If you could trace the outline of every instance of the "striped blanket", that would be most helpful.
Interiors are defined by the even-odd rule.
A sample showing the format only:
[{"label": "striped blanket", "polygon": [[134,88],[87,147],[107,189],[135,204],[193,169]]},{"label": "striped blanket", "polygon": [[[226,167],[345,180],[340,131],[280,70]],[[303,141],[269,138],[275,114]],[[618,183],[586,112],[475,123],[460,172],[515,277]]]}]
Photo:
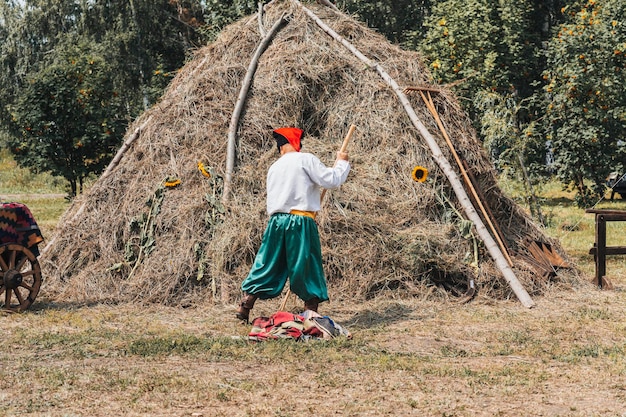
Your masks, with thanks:
[{"label": "striped blanket", "polygon": [[12,243],[16,243],[30,249],[36,256],[38,253],[36,245],[40,243],[44,240],[40,230],[31,212],[25,205],[20,203],[11,202],[9,203],[0,203],[0,244]]}]

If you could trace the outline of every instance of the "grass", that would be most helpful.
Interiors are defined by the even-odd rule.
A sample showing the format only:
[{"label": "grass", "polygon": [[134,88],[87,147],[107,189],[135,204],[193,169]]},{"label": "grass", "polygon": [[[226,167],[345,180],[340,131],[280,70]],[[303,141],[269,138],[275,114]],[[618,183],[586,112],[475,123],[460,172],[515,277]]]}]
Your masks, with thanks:
[{"label": "grass", "polygon": [[[595,266],[593,256],[588,253],[595,240],[595,219],[594,214],[586,213],[584,209],[576,207],[574,203],[574,193],[563,189],[562,185],[555,180],[540,187],[537,193],[540,201],[542,213],[547,220],[546,233],[560,241],[567,253],[585,275],[593,276],[595,272]],[[607,222],[607,246],[621,246],[625,245],[626,227],[626,222]],[[618,256],[608,256],[607,261],[607,275],[610,279],[626,275],[626,257]],[[608,191],[606,196],[595,204],[592,208],[601,209],[626,210],[626,201],[617,197],[611,201]],[[502,188],[521,205],[527,207],[523,199],[519,197],[521,192],[519,184],[503,181]]]},{"label": "grass", "polygon": [[[525,309],[514,300],[496,301],[479,296],[469,304],[441,301],[383,298],[359,302],[345,301],[323,304],[323,311],[351,330],[355,338],[315,343],[279,342],[251,344],[245,339],[250,328],[234,320],[232,305],[206,305],[183,309],[142,304],[77,306],[46,300],[45,283],[35,304],[26,313],[1,316],[4,347],[0,353],[0,416],[217,416],[294,416],[298,415],[341,416],[497,416],[622,416],[626,397],[622,382],[626,376],[626,304],[623,299],[626,267],[620,257],[610,257],[607,268],[617,289],[601,292],[591,285],[581,288],[550,287],[534,309]],[[584,273],[591,277],[595,268],[588,251],[594,240],[593,216],[574,206],[571,195],[552,182],[539,190],[544,214],[548,218],[547,233],[560,239],[567,251]],[[44,198],[58,190],[45,179],[33,197],[32,188],[13,185],[6,187],[29,206],[44,229],[51,232],[68,203],[62,196]],[[258,302],[254,315],[267,315],[277,310],[281,300]],[[622,244],[623,226],[611,224],[610,244]],[[600,202],[598,207],[626,209],[622,200]],[[512,190],[518,185],[503,183],[504,190]],[[1,157],[0,167],[7,167],[6,157]],[[3,187],[7,173],[0,169]]]},{"label": "grass", "polygon": [[59,194],[66,193],[67,182],[62,178],[53,176],[45,173],[41,174],[35,173],[28,169],[19,167],[6,148],[0,149],[0,195],[5,194]]},{"label": "grass", "polygon": [[7,149],[0,149],[0,201],[13,201],[26,204],[36,218],[43,235],[47,238],[52,235],[59,219],[68,206],[70,201],[66,198],[66,183],[64,179],[46,174],[35,174],[30,170],[18,167]]},{"label": "grass", "polygon": [[[471,305],[413,300],[377,300],[364,305],[330,305],[330,314],[349,324],[355,339],[313,343],[279,342],[251,344],[244,340],[248,328],[230,319],[231,307],[203,306],[188,309],[130,305],[71,308],[42,301],[26,313],[3,317],[5,346],[15,347],[2,352],[4,366],[0,370],[0,402],[6,415],[165,415],[291,416],[312,413],[316,415],[411,415],[415,410],[423,415],[530,415],[618,415],[626,395],[618,382],[626,373],[624,327],[620,319],[626,311],[617,293],[583,292],[553,293],[531,311],[512,303],[478,303]],[[371,312],[391,309],[409,312],[392,324],[358,320]]]}]

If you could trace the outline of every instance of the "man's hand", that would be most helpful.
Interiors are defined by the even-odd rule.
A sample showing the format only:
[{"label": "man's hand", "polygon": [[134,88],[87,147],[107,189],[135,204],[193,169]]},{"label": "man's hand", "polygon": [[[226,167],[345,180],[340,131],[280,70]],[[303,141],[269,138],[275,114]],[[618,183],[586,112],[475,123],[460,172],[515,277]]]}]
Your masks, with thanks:
[{"label": "man's hand", "polygon": [[343,160],[347,161],[349,160],[347,152],[338,151],[337,154],[337,159],[339,160]]}]

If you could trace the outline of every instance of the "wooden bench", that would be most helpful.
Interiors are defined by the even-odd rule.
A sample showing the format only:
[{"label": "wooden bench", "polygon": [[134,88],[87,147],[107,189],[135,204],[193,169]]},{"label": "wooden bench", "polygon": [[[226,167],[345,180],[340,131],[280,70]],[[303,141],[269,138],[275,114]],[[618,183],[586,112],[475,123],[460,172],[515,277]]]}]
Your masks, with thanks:
[{"label": "wooden bench", "polygon": [[610,282],[605,278],[606,272],[606,255],[626,255],[626,246],[616,246],[606,247],[606,222],[615,221],[626,221],[626,211],[618,210],[586,209],[586,213],[591,213],[595,215],[595,241],[594,246],[590,249],[589,253],[594,255],[596,274],[593,282],[600,288],[606,286],[610,286]]}]

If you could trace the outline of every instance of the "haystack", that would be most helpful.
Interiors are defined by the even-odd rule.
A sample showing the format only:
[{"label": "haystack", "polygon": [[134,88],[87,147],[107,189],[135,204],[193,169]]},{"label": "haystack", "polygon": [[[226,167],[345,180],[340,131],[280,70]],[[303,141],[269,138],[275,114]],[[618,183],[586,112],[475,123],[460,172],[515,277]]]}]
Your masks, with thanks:
[{"label": "haystack", "polygon": [[[253,16],[226,27],[215,42],[197,51],[194,59],[181,69],[161,99],[129,128],[125,144],[105,174],[83,195],[76,199],[62,218],[42,257],[46,293],[55,300],[81,302],[141,302],[186,305],[210,301],[229,303],[240,297],[239,285],[250,268],[267,221],[265,210],[265,174],[278,155],[271,133],[272,128],[297,125],[306,131],[303,151],[312,152],[330,166],[351,123],[358,127],[348,148],[353,168],[347,182],[338,190],[327,193],[318,221],[331,300],[348,298],[356,300],[388,294],[394,296],[460,296],[477,290],[483,297],[508,298],[513,292],[466,216],[458,198],[428,145],[410,120],[397,95],[371,66],[366,65],[311,18],[311,12],[358,51],[381,67],[401,86],[430,86],[434,106],[442,121],[443,132],[417,92],[408,96],[417,116],[437,141],[447,161],[455,158],[445,140],[444,130],[472,177],[500,232],[517,279],[531,296],[538,294],[561,274],[542,274],[528,247],[533,242],[565,257],[559,243],[547,237],[531,218],[498,188],[495,172],[468,119],[449,90],[435,84],[419,54],[402,50],[351,17],[326,6],[278,0],[266,5],[261,27]],[[229,135],[229,127],[251,60],[265,32],[282,17],[288,17],[261,53],[234,132]],[[234,168],[228,198],[224,199],[228,138],[236,136]],[[429,169],[426,182],[413,181],[412,172],[417,165]]]}]

